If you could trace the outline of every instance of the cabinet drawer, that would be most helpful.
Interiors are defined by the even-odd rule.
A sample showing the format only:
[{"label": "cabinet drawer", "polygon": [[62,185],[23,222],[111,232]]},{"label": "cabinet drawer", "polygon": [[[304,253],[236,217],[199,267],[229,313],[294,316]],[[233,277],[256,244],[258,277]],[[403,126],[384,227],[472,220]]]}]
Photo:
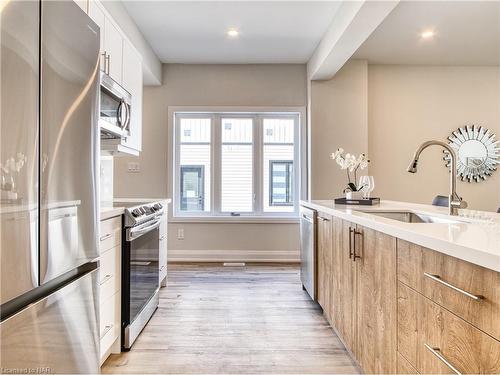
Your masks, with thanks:
[{"label": "cabinet drawer", "polygon": [[100,306],[100,353],[102,357],[120,335],[121,312],[120,314],[121,298],[119,291],[118,293],[103,301]]},{"label": "cabinet drawer", "polygon": [[417,370],[423,374],[461,373],[476,374],[485,374],[500,373],[500,342],[423,296],[418,294],[418,353]]},{"label": "cabinet drawer", "polygon": [[496,338],[500,340],[500,273],[412,244],[398,240],[398,280],[420,292],[433,301],[451,311],[468,322]]},{"label": "cabinet drawer", "polygon": [[121,290],[121,246],[114,247],[116,248],[108,250],[101,255],[100,262],[100,280],[99,282],[100,300],[103,301],[115,294],[117,292]]},{"label": "cabinet drawer", "polygon": [[100,250],[101,254],[107,250],[117,246],[121,245],[121,227],[122,223],[121,216],[116,217],[101,221],[100,228],[100,236],[99,240],[100,244]]}]

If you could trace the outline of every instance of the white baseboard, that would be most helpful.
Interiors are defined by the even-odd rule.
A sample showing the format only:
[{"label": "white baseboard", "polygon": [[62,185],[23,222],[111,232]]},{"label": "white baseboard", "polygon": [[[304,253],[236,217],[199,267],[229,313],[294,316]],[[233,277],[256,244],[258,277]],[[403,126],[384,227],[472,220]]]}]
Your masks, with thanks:
[{"label": "white baseboard", "polygon": [[299,250],[178,250],[168,249],[168,261],[173,263],[178,262],[270,262],[293,263],[300,263],[300,255]]}]

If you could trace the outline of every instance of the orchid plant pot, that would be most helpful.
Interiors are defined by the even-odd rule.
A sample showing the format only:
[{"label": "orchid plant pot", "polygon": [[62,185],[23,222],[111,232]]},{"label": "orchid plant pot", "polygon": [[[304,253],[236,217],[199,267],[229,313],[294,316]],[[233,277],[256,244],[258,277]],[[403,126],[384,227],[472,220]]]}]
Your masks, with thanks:
[{"label": "orchid plant pot", "polygon": [[346,170],[347,185],[343,192],[346,199],[352,199],[356,200],[360,199],[364,199],[362,190],[366,187],[357,182],[357,171],[365,169],[370,161],[364,153],[361,154],[357,157],[351,153],[344,154],[344,149],[340,148],[335,152],[330,155],[331,159],[335,160],[342,170]]},{"label": "orchid plant pot", "polygon": [[346,191],[345,194],[345,198],[350,200],[354,200],[363,199],[363,193],[359,191]]}]

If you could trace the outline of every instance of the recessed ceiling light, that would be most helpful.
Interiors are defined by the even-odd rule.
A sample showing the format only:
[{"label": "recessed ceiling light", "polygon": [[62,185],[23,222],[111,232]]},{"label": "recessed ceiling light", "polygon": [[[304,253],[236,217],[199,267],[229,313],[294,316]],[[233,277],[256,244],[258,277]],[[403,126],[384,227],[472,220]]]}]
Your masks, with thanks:
[{"label": "recessed ceiling light", "polygon": [[435,34],[434,30],[428,30],[426,31],[425,31],[421,33],[421,37],[424,39],[428,39],[433,37]]},{"label": "recessed ceiling light", "polygon": [[232,28],[227,31],[227,36],[231,38],[235,38],[239,36],[239,31],[237,29],[233,28]]}]

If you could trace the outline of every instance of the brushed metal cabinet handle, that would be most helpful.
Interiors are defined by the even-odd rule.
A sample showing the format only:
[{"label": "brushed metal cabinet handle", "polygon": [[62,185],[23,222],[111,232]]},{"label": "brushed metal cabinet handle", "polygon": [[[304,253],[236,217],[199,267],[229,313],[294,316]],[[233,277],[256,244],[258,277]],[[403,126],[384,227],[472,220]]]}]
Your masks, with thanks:
[{"label": "brushed metal cabinet handle", "polygon": [[356,254],[356,235],[362,235],[363,233],[354,229],[353,230],[353,260],[355,263],[356,259],[361,259],[361,256]]},{"label": "brushed metal cabinet handle", "polygon": [[106,57],[104,59],[104,68],[105,72],[109,77],[109,67],[111,64],[111,55],[106,54]]},{"label": "brushed metal cabinet handle", "polygon": [[107,54],[105,50],[101,55],[103,59],[102,62],[103,60],[104,64],[103,69],[102,69],[105,74],[106,72],[106,67],[107,57],[106,59]]},{"label": "brushed metal cabinet handle", "polygon": [[102,242],[112,237],[112,234],[110,233],[108,234],[107,234],[103,236],[100,237],[100,241]]},{"label": "brushed metal cabinet handle", "polygon": [[351,227],[349,227],[349,259],[352,259],[353,254],[352,245],[352,238],[353,228]]},{"label": "brushed metal cabinet handle", "polygon": [[459,375],[461,375],[461,373],[442,355],[440,349],[438,348],[434,348],[428,345],[429,344],[424,344],[427,349],[442,362],[456,374]]},{"label": "brushed metal cabinet handle", "polygon": [[100,287],[101,286],[109,280],[111,279],[112,275],[108,274],[107,275],[106,274],[100,283]]},{"label": "brushed metal cabinet handle", "polygon": [[112,329],[114,325],[112,324],[108,325],[107,324],[104,328],[103,332],[100,337],[101,340],[111,329]]},{"label": "brushed metal cabinet handle", "polygon": [[318,216],[318,220],[319,219],[322,221],[327,221],[325,222],[331,221],[329,219],[321,216]]},{"label": "brushed metal cabinet handle", "polygon": [[474,300],[479,301],[484,299],[484,296],[480,295],[475,295],[470,293],[451,284],[441,279],[440,275],[435,275],[424,272],[424,275],[429,278],[451,289],[463,294],[464,295]]}]

